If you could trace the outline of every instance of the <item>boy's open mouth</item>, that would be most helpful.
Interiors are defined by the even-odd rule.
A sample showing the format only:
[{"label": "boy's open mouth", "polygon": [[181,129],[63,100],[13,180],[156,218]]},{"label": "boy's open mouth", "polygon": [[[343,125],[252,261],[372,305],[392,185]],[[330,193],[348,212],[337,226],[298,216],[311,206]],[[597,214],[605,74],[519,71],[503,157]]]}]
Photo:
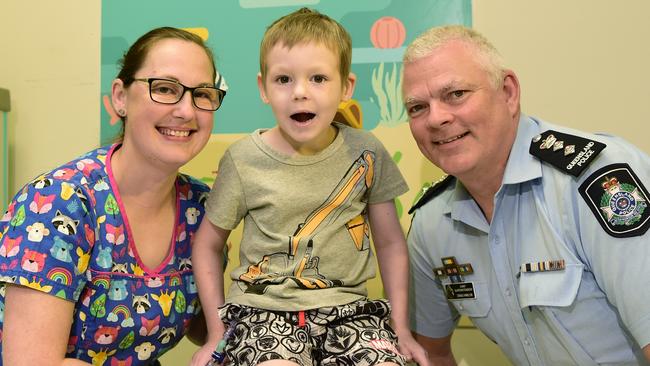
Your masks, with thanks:
[{"label": "boy's open mouth", "polygon": [[301,122],[306,122],[314,118],[316,114],[307,112],[302,112],[300,113],[296,113],[291,115],[291,118],[296,121]]}]

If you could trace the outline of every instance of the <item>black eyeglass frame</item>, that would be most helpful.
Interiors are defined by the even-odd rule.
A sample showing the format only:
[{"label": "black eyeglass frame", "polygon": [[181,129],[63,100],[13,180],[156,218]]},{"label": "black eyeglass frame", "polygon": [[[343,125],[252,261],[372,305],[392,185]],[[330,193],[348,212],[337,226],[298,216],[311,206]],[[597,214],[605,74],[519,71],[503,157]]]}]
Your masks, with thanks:
[{"label": "black eyeglass frame", "polygon": [[[163,78],[132,78],[131,81],[139,81],[148,83],[149,95],[151,100],[157,103],[163,104],[170,105],[176,104],[181,101],[186,91],[190,90],[191,99],[193,106],[201,110],[210,111],[215,111],[219,109],[222,104],[226,94],[226,90],[221,89],[214,86],[205,86],[189,87],[175,80]],[[178,100],[174,102],[162,102],[154,99],[152,92],[152,83],[155,81],[165,81],[180,85],[183,89]],[[214,109],[208,109],[199,107],[196,103],[194,99],[194,90],[199,89],[207,89],[213,89],[217,90],[218,102],[218,106]]]}]

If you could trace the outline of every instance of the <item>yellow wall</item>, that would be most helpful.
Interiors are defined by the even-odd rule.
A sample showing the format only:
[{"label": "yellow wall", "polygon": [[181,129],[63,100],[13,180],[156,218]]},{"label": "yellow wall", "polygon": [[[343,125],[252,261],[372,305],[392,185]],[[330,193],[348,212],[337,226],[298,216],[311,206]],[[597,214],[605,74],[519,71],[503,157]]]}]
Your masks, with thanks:
[{"label": "yellow wall", "polygon": [[1,0],[0,5],[0,85],[11,92],[12,110],[9,115],[10,165],[11,195],[23,184],[40,173],[77,156],[81,153],[97,146],[99,133],[98,117],[100,112],[99,95],[100,67],[100,0],[41,1]]},{"label": "yellow wall", "polygon": [[[586,131],[607,131],[624,137],[650,153],[650,143],[645,125],[646,106],[650,101],[650,72],[646,69],[650,62],[650,22],[646,21],[650,10],[650,2],[643,0],[616,2],[605,0],[548,0],[544,1],[516,0],[475,0],[473,4],[473,26],[488,36],[501,51],[508,65],[518,73],[523,90],[522,97],[523,110],[529,114]],[[99,142],[100,20],[101,4],[99,0],[32,1],[2,0],[0,6],[0,86],[11,90],[12,111],[9,115],[10,167],[11,193],[36,175],[97,146]],[[460,365],[507,365],[495,346],[463,320],[461,328],[454,335],[454,345]],[[411,182],[434,177],[439,173],[413,151],[399,165],[407,165]],[[215,162],[228,137],[220,141],[213,139],[209,148],[186,168],[190,172],[200,164]],[[184,364],[189,358],[194,346],[184,343],[162,359],[166,365]],[[398,139],[408,139],[408,129],[404,126],[392,131],[376,131],[392,152]],[[416,192],[412,191],[402,198],[407,208]]]},{"label": "yellow wall", "polygon": [[507,64],[517,72],[522,86],[522,105],[525,112],[551,121],[587,131],[606,131],[623,137],[650,153],[650,141],[647,137],[648,112],[647,106],[650,102],[650,41],[649,2],[644,0],[614,2],[605,0],[547,0],[543,1],[521,0],[473,0],[473,26],[488,37],[501,52]]}]

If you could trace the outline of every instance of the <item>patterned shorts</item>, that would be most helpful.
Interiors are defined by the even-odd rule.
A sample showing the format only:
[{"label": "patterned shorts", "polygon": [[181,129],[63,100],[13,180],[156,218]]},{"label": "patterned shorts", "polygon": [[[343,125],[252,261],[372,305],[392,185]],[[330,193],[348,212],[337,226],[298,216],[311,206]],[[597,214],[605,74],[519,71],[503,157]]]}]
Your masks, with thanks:
[{"label": "patterned shorts", "polygon": [[344,365],[368,366],[386,362],[391,362],[402,366],[406,364],[405,358],[398,352],[396,335],[389,324],[390,306],[386,300],[362,300],[348,304],[297,312],[271,311],[233,304],[226,304],[220,310],[220,315],[225,324],[234,324],[235,330],[226,347],[226,353],[230,365],[255,365],[268,360],[279,359],[291,361],[303,366],[318,365],[326,366]]}]

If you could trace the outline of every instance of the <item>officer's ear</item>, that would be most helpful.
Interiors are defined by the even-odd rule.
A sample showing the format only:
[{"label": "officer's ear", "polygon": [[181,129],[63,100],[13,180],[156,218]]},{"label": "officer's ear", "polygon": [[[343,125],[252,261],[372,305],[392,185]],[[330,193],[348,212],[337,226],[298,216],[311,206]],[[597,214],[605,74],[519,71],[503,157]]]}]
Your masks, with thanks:
[{"label": "officer's ear", "polygon": [[517,77],[515,73],[511,70],[503,70],[502,90],[506,99],[506,103],[512,117],[517,118],[520,111],[520,85]]}]

